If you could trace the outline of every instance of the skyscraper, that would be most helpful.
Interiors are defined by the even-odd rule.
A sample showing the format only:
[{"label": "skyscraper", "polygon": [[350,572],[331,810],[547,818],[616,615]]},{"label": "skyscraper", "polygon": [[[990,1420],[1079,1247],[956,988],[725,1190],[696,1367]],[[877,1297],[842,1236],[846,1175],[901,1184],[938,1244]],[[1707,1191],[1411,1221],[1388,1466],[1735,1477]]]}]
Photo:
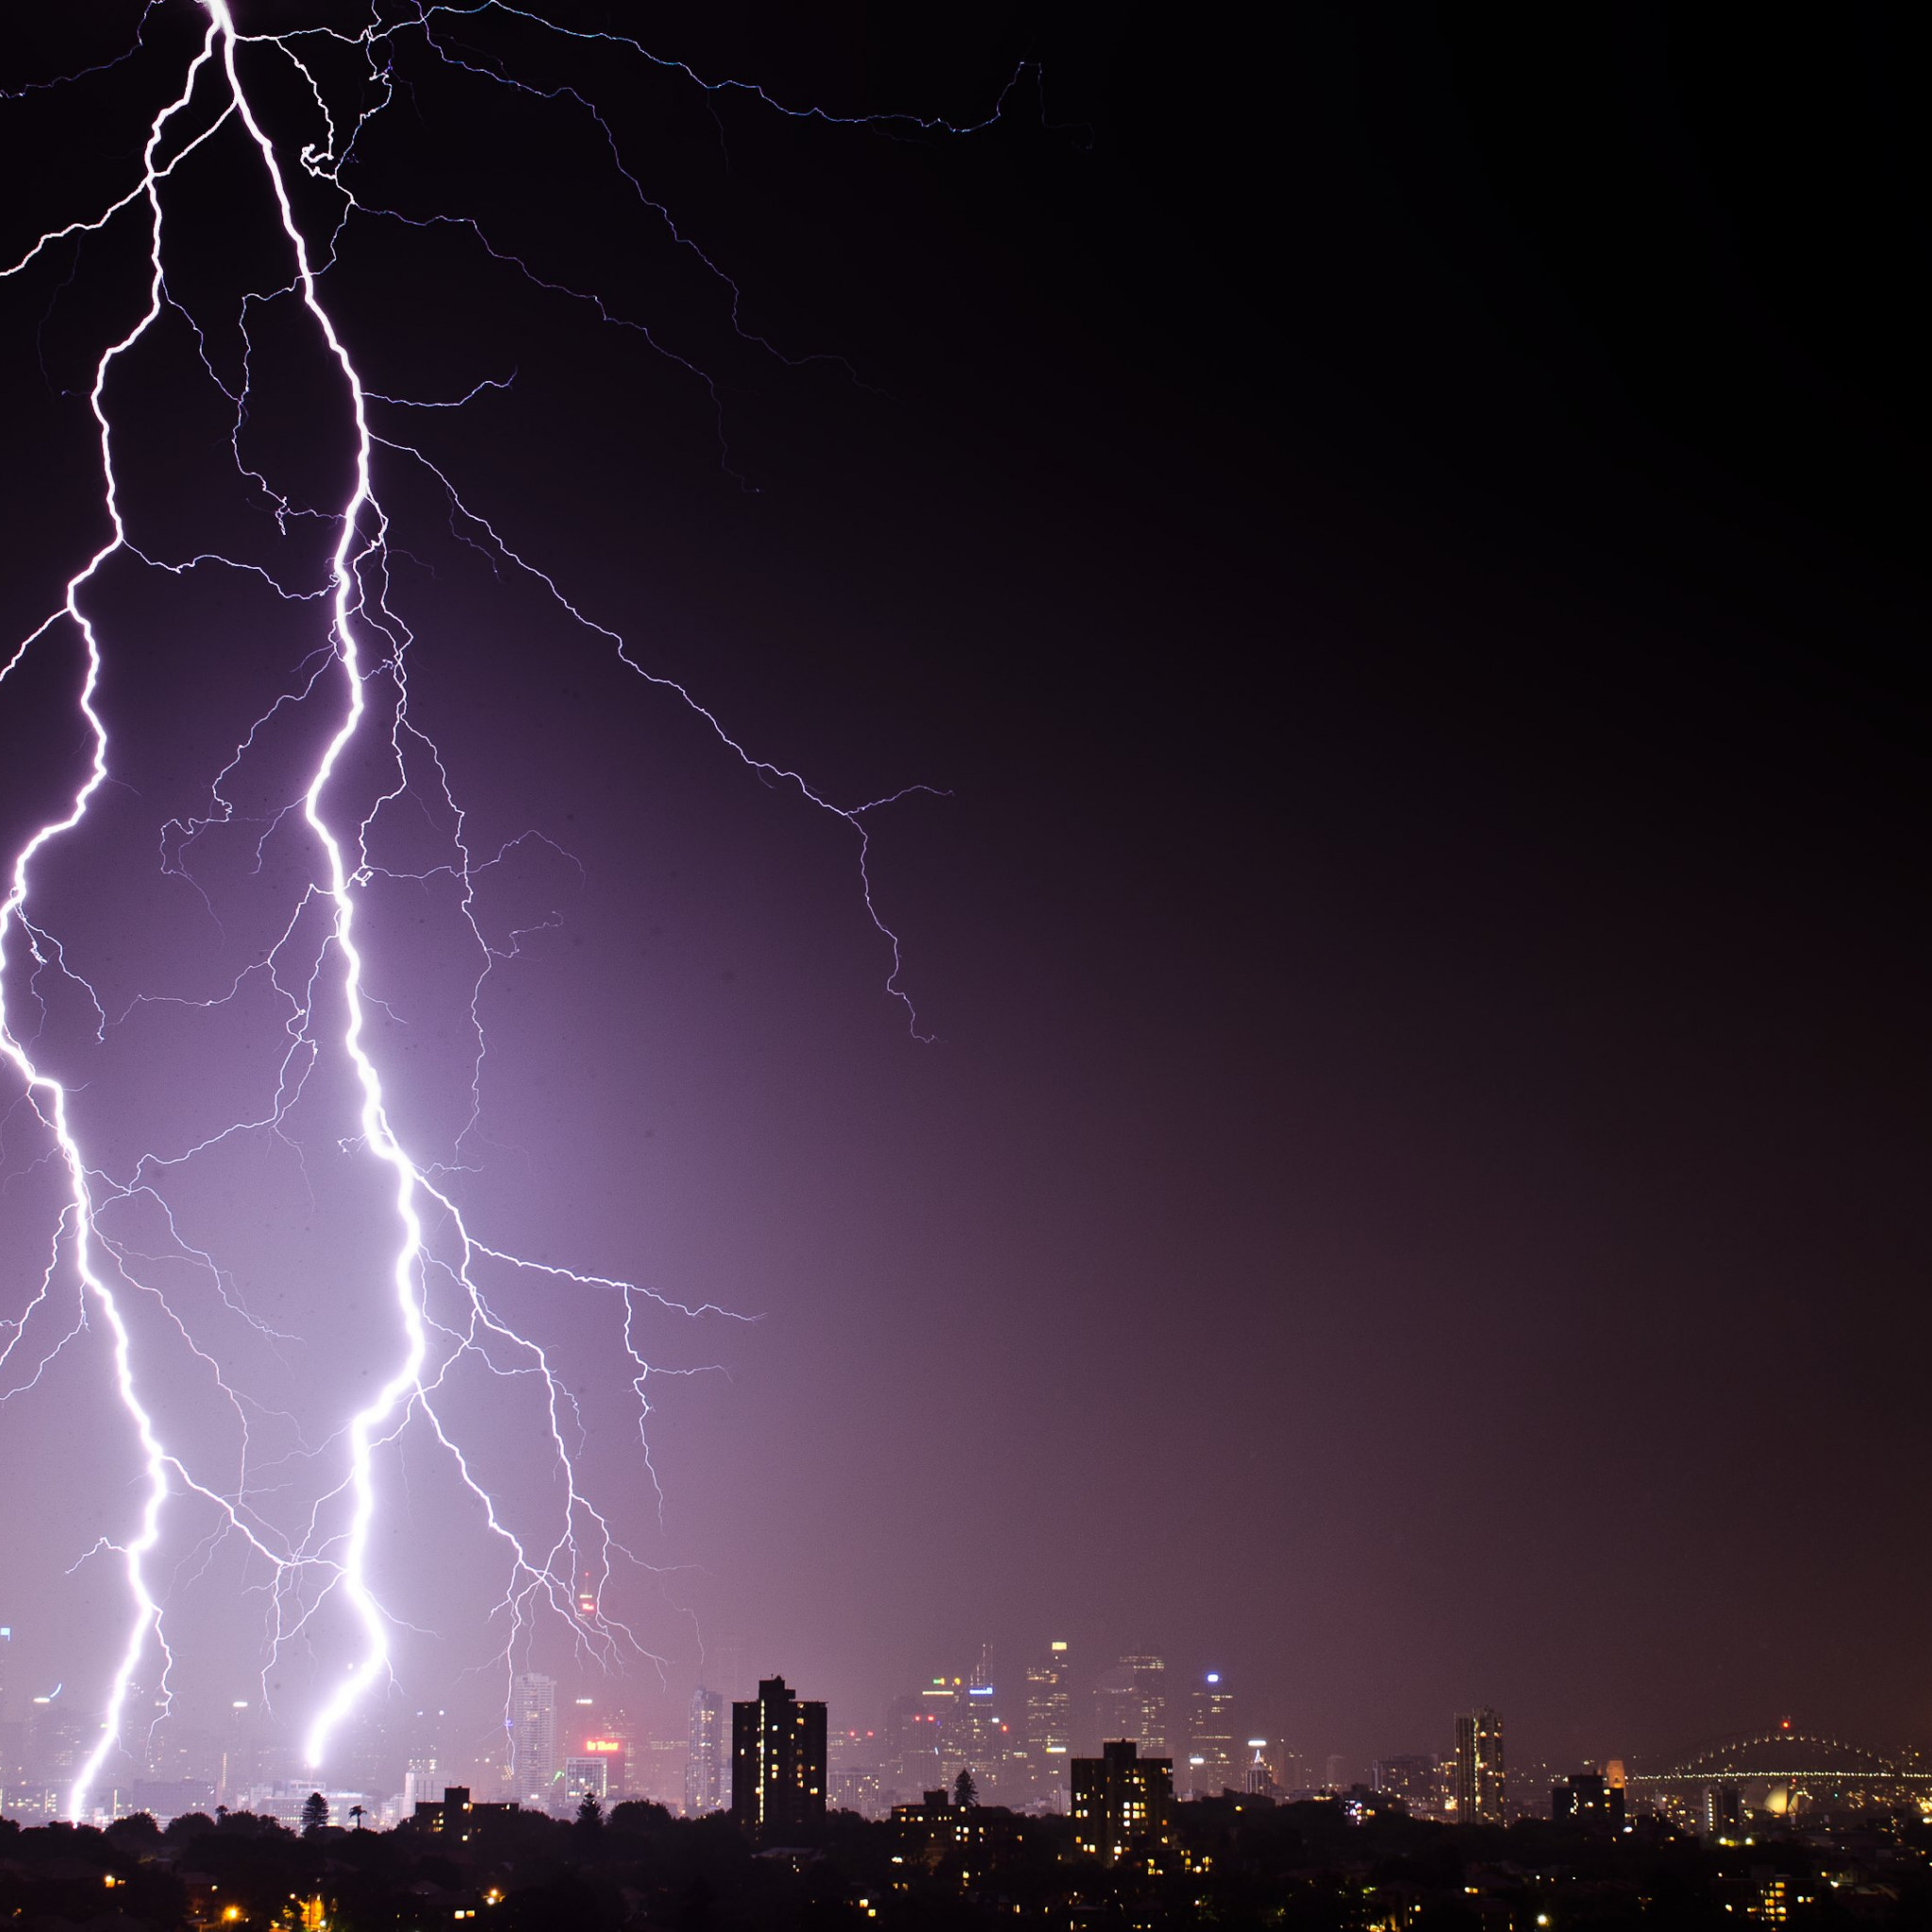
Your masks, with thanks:
[{"label": "skyscraper", "polygon": [[1154,1655],[1140,1654],[1121,1657],[1114,1668],[1103,1674],[1095,1690],[1095,1710],[1101,1740],[1133,1739],[1143,1756],[1165,1756],[1168,1749],[1163,1659]]},{"label": "skyscraper", "polygon": [[901,1796],[934,1787],[941,1779],[941,1720],[949,1709],[953,1693],[940,1680],[892,1700],[888,1707],[884,1726],[885,1737],[884,1758],[889,1786]]},{"label": "skyscraper", "polygon": [[1485,1707],[1458,1715],[1456,1720],[1456,1814],[1458,1823],[1503,1823],[1507,1822],[1503,1721],[1495,1709]]},{"label": "skyscraper", "polygon": [[1019,1724],[1019,1739],[1008,1754],[1024,1789],[1016,1797],[1058,1811],[1066,1802],[1065,1768],[1072,1751],[1072,1718],[1071,1655],[1067,1641],[1055,1641],[1024,1669],[1024,1708]]},{"label": "skyscraper", "polygon": [[[564,1754],[602,1757],[607,1766],[606,1794],[613,1803],[633,1795],[654,1797],[658,1794],[642,1789],[645,1751],[650,1741],[644,1727],[623,1706],[595,1707],[592,1724],[582,1727],[581,1733],[561,1741],[569,1745]],[[681,1796],[681,1775],[672,1795],[674,1803]]]},{"label": "skyscraper", "polygon": [[692,1693],[689,1720],[689,1747],[685,1772],[685,1811],[688,1816],[699,1816],[724,1808],[725,1744],[724,1734],[724,1700],[721,1693],[700,1685]]},{"label": "skyscraper", "polygon": [[516,1803],[543,1809],[550,1801],[557,1762],[556,1679],[539,1674],[523,1674],[513,1679],[509,1731],[510,1761],[508,1794]]},{"label": "skyscraper", "polygon": [[[622,1707],[601,1707],[592,1698],[578,1698],[560,1715],[556,1755],[561,1779],[552,1786],[558,1793],[558,1805],[567,1807],[590,1790],[601,1800],[614,1803],[638,1793],[634,1781],[640,1771],[637,1747],[643,1734]],[[602,1766],[601,1776],[585,1772],[581,1760],[595,1759]]]},{"label": "skyscraper", "polygon": [[945,1762],[949,1782],[958,1775],[957,1766],[971,1771],[982,1803],[1000,1795],[1008,1772],[1008,1754],[1011,1739],[1010,1728],[998,1712],[996,1689],[984,1677],[985,1663],[979,1680],[964,1688],[966,1695],[955,1710],[946,1740]]},{"label": "skyscraper", "polygon": [[825,1814],[826,1731],[824,1704],[801,1702],[780,1676],[759,1681],[758,1700],[735,1702],[732,1707],[732,1816],[757,1836],[767,1839],[791,1830],[808,1829],[823,1822]]},{"label": "skyscraper", "polygon": [[1275,1786],[1284,1794],[1306,1793],[1312,1782],[1310,1769],[1303,1754],[1292,1747],[1286,1740],[1274,1739],[1265,1746],[1265,1757]]},{"label": "skyscraper", "polygon": [[403,1816],[411,1816],[417,1803],[432,1801],[445,1787],[442,1780],[444,1712],[441,1709],[417,1710],[404,1730],[405,1775],[402,1799]]},{"label": "skyscraper", "polygon": [[1188,1790],[1193,1797],[1219,1796],[1225,1790],[1241,1789],[1244,1774],[1233,1707],[1233,1695],[1220,1672],[1207,1672],[1193,1687],[1190,1701]]}]

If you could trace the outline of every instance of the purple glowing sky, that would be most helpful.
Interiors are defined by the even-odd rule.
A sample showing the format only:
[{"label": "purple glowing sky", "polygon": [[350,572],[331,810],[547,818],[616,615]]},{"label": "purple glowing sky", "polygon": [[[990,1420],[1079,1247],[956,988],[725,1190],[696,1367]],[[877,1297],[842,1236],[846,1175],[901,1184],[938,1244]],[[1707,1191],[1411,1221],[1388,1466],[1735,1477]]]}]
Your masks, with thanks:
[{"label": "purple glowing sky", "polygon": [[[799,118],[502,10],[391,42],[398,102],[365,124],[344,178],[367,212],[299,176],[314,100],[284,55],[244,57],[370,403],[412,736],[351,746],[328,799],[372,875],[356,890],[371,1044],[400,1140],[474,1233],[602,1284],[479,1264],[488,1301],[556,1370],[575,1468],[637,1560],[602,1606],[636,1634],[619,1695],[674,1709],[705,1641],[830,1698],[836,1724],[991,1640],[1009,1669],[1050,1635],[1227,1668],[1252,1712],[1317,1754],[1438,1747],[1457,1704],[1501,1706],[1563,1756],[1666,1744],[1791,1707],[1882,1741],[1932,1725],[1907,1603],[1925,1581],[1906,1472],[1923,1456],[1924,919],[1912,727],[1894,701],[1907,591],[1877,253],[1791,230],[1771,129],[1692,38],[1620,42],[1575,125],[1506,84],[1571,45],[1312,14],[1265,92],[1256,75],[1179,85],[1117,27],[674,22],[660,51],[843,121],[905,108],[965,126],[987,116],[1023,58],[1046,57],[992,127],[958,135]],[[71,1091],[91,1167],[158,1184],[103,1214],[141,1287],[123,1295],[162,1433],[212,1488],[232,1483],[246,1416],[251,1508],[278,1548],[342,1474],[333,1435],[398,1351],[381,1165],[358,1128],[301,786],[342,713],[325,603],[326,516],[278,520],[233,455],[244,294],[283,286],[289,256],[245,130],[231,122],[164,185],[171,310],[116,365],[106,396],[132,541],[152,558],[220,556],[182,575],[110,558],[85,595],[102,644],[110,781],[38,860],[28,911],[92,993],[7,935],[8,1012]],[[99,1702],[127,1608],[112,1557],[141,1506],[97,1320],[3,1408],[8,1713],[35,1687]],[[146,295],[139,208],[1,283],[10,529],[8,640],[27,636],[106,536],[86,391]],[[141,53],[64,91],[29,86],[134,46],[140,8],[47,24],[9,53],[1,258],[140,177],[141,141],[179,88],[202,10],[167,0]],[[422,1423],[385,1459],[372,1560],[410,1702],[453,1698],[486,1730],[506,1637],[504,1555]],[[341,504],[353,471],[347,391],[301,303],[248,309],[242,459],[298,511]],[[275,1612],[261,1559],[209,1505],[172,1509],[158,1563],[187,1713],[251,1693]],[[74,1324],[66,1262],[25,1331],[64,1178],[14,1080],[0,1123],[0,1345],[14,1388]],[[88,750],[76,635],[57,624],[8,675],[0,824],[9,851],[73,796]],[[541,1378],[460,1357],[438,1402],[475,1474],[527,1536],[558,1519]],[[272,1688],[299,1730],[357,1652],[340,1604],[282,1647]],[[1846,108],[1838,164],[1880,234],[1895,213],[1867,162],[1891,135]],[[346,128],[381,96],[361,54],[312,45],[317,79]],[[928,786],[854,825],[743,763],[675,683],[754,757],[841,806]],[[625,1282],[757,1322],[633,1302],[655,1480],[624,1345]],[[291,1060],[288,990],[322,959],[314,1066]],[[442,480],[609,636],[508,565]],[[1655,149],[1659,92],[1702,158]],[[563,1672],[571,1641],[553,1620],[527,1654]],[[468,1298],[432,1270],[429,1299],[448,1326]],[[1697,193],[1723,212],[1732,254],[1705,242]]]}]

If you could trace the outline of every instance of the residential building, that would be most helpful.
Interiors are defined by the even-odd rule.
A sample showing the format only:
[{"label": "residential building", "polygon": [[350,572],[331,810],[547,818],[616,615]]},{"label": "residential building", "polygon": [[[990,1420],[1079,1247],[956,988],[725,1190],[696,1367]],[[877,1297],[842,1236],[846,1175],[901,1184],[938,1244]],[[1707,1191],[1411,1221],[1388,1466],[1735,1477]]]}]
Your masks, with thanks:
[{"label": "residential building", "polygon": [[1111,1865],[1127,1859],[1157,1864],[1173,1837],[1173,1765],[1169,1757],[1141,1758],[1133,1740],[1107,1741],[1097,1758],[1075,1757],[1070,1761],[1071,1808],[1077,1849]]},{"label": "residential building", "polygon": [[1456,1820],[1462,1824],[1503,1824],[1507,1820],[1503,1721],[1493,1708],[1485,1707],[1458,1715],[1456,1720]]},{"label": "residential building", "polygon": [[540,1809],[549,1806],[558,1772],[556,1680],[540,1674],[524,1674],[514,1677],[509,1716],[509,1797],[515,1803]]},{"label": "residential building", "polygon": [[802,1702],[780,1676],[759,1681],[758,1699],[732,1705],[732,1816],[760,1839],[783,1840],[787,1833],[806,1832],[822,1824],[825,1814],[826,1757],[825,1706],[821,1702]]},{"label": "residential building", "polygon": [[723,1809],[726,1803],[726,1743],[724,1729],[724,1699],[718,1691],[700,1686],[693,1692],[689,1713],[689,1740],[684,1781],[684,1808],[687,1816],[702,1815]]}]

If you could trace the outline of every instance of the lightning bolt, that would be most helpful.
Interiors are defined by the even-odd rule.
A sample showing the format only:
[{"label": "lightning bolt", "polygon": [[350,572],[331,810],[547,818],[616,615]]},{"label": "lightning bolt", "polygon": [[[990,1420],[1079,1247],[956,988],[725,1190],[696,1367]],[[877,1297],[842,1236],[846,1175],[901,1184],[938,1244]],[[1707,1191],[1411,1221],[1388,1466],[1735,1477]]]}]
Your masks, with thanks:
[{"label": "lightning bolt", "polygon": [[[129,1529],[94,1546],[119,1555],[128,1607],[98,1736],[65,1795],[70,1818],[92,1817],[106,1766],[125,1741],[135,1686],[157,1661],[164,1715],[173,1667],[162,1557],[175,1511],[204,1524],[175,1574],[234,1539],[267,1575],[269,1658],[314,1630],[325,1606],[347,1623],[353,1657],[307,1719],[304,1757],[319,1770],[345,1719],[391,1674],[396,1628],[372,1574],[371,1540],[384,1507],[382,1458],[413,1424],[445,1456],[504,1561],[505,1590],[486,1618],[500,1629],[506,1677],[540,1617],[555,1617],[592,1661],[652,1654],[606,1604],[618,1565],[638,1562],[579,1480],[571,1445],[581,1431],[575,1399],[546,1344],[501,1313],[489,1283],[498,1276],[609,1299],[635,1400],[640,1457],[651,1478],[646,1386],[653,1374],[702,1373],[653,1365],[637,1328],[641,1308],[717,1317],[633,1282],[533,1260],[474,1231],[451,1184],[462,1162],[435,1163],[405,1144],[371,1032],[375,994],[359,905],[377,882],[449,880],[477,963],[466,1011],[474,1050],[467,1138],[481,1112],[484,983],[526,934],[491,940],[475,905],[479,882],[512,848],[477,858],[441,750],[409,712],[410,628],[390,603],[391,522],[375,489],[378,465],[393,461],[433,480],[459,540],[530,584],[649,689],[680,701],[750,773],[842,823],[853,837],[860,902],[891,961],[884,986],[919,1039],[897,936],[879,910],[871,867],[870,816],[923,785],[854,806],[839,805],[791,766],[755,755],[689,687],[658,675],[463,495],[425,448],[375,426],[374,410],[455,408],[508,380],[492,377],[448,400],[389,396],[367,384],[324,286],[351,221],[449,229],[556,301],[582,306],[666,358],[720,403],[720,458],[733,474],[717,383],[639,318],[528,263],[472,213],[376,203],[346,179],[368,129],[397,99],[396,48],[405,36],[438,63],[586,117],[641,209],[728,292],[728,325],[760,353],[799,363],[744,324],[741,288],[646,190],[596,101],[572,86],[537,85],[451,36],[488,16],[646,63],[707,92],[740,94],[791,119],[934,134],[972,133],[999,119],[1024,66],[978,122],[839,113],[784,103],[752,83],[711,80],[625,36],[571,29],[499,0],[381,11],[364,27],[244,33],[228,0],[192,0],[198,29],[175,90],[149,122],[136,181],[104,207],[42,233],[0,278],[17,282],[68,242],[78,247],[126,222],[146,223],[146,299],[137,321],[99,352],[90,391],[107,538],[66,582],[63,598],[0,665],[0,688],[67,638],[77,645],[86,769],[63,805],[15,851],[0,912],[0,1047],[62,1182],[44,1270],[20,1315],[0,1327],[1,1402],[34,1389],[56,1358],[103,1328],[112,1387],[136,1443],[140,1503]],[[211,568],[250,576],[289,605],[314,608],[320,633],[289,684],[248,729],[210,785],[208,811],[161,828],[161,872],[204,893],[193,868],[204,842],[249,821],[233,797],[237,775],[288,720],[327,709],[332,721],[304,779],[255,830],[256,869],[298,828],[310,858],[268,955],[210,998],[141,994],[136,1007],[172,1003],[220,1015],[265,995],[282,1018],[273,1085],[258,1110],[182,1147],[150,1149],[119,1176],[88,1152],[73,1079],[45,1038],[51,1000],[87,1000],[97,1043],[120,1024],[33,905],[43,858],[87,821],[114,768],[99,691],[108,659],[95,606],[103,572],[116,559],[178,577]],[[253,1433],[265,1407],[229,1376],[162,1282],[184,1266],[268,1343],[284,1341],[253,1313],[210,1248],[192,1237],[169,1191],[182,1172],[236,1138],[272,1135],[301,1155],[289,1123],[316,1069],[327,1063],[352,1076],[357,1133],[342,1144],[386,1176],[390,1350],[375,1389],[319,1442],[303,1441],[278,1462],[325,1463],[335,1473],[291,1523],[276,1525]],[[235,469],[269,506],[280,537],[315,526],[333,534],[319,583],[215,550],[170,559],[142,546],[125,514],[109,391],[135,347],[173,319],[187,324],[205,376],[230,403]],[[165,192],[188,168],[226,165],[239,146],[268,189],[288,278],[243,299],[240,378],[221,375],[207,329],[169,285]],[[353,468],[345,494],[322,509],[300,503],[245,453],[255,311],[291,298],[312,322],[346,419]],[[546,1524],[520,1527],[482,1478],[444,1400],[458,1366],[535,1386],[558,1498]],[[211,1473],[166,1439],[153,1395],[163,1366],[144,1357],[134,1309],[154,1308],[235,1417],[234,1465]],[[383,816],[405,799],[420,799],[447,829],[443,862],[407,872],[378,862]],[[271,58],[295,76],[323,133],[298,150],[306,221],[261,77]],[[321,52],[359,61],[355,111],[338,111]],[[354,806],[350,764],[371,759],[389,773],[373,805]],[[52,85],[69,85],[133,58],[161,3],[143,8],[134,48]],[[159,1252],[136,1245],[142,1216],[158,1219]],[[330,221],[316,220],[316,192],[334,197]]]}]

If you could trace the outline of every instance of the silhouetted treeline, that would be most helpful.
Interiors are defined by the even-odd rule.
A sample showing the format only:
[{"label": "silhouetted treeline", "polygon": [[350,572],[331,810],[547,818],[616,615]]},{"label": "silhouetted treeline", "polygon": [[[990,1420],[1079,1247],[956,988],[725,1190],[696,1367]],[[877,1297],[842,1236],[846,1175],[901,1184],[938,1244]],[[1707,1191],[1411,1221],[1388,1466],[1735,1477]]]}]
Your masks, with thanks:
[{"label": "silhouetted treeline", "polygon": [[525,1811],[491,1818],[467,1843],[418,1828],[296,1831],[247,1814],[182,1817],[162,1830],[142,1816],[100,1829],[0,1822],[0,1925],[11,1932],[143,1932],[326,1924],[330,1932],[424,1932],[448,1927],[483,1932],[817,1932],[826,1927],[933,1928],[1047,1925],[1085,1932],[1166,1932],[1166,1928],[1400,1928],[1400,1932],[1603,1927],[1712,1928],[1743,1923],[1932,1928],[1932,1830],[1920,1821],[1882,1821],[1816,1838],[1714,1847],[1645,1821],[1625,1838],[1552,1823],[1461,1830],[1332,1801],[1282,1807],[1229,1800],[1180,1806],[1175,1843],[1113,1868],[1077,1854],[1066,1821],[976,1809],[961,1840],[835,1813],[807,1844],[758,1846],[725,1816],[678,1821],[656,1805],[630,1802],[566,1823]]}]

